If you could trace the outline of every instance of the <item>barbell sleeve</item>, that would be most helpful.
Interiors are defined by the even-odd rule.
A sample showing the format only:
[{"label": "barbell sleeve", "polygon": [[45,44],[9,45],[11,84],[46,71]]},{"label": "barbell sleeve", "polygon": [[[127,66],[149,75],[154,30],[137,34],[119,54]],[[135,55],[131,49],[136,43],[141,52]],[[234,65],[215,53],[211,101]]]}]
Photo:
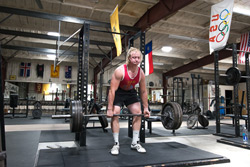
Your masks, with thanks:
[{"label": "barbell sleeve", "polygon": [[52,117],[50,118],[55,119],[62,119],[71,118],[73,117],[69,114],[65,115],[52,115]]}]

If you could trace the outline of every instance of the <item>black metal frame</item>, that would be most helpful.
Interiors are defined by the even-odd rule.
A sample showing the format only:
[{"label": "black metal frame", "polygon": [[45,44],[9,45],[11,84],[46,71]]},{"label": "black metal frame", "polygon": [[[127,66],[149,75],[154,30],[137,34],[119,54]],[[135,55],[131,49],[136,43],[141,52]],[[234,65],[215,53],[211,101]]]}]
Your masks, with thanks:
[{"label": "black metal frame", "polygon": [[[184,102],[184,96],[183,83],[183,79],[185,78],[181,77],[174,77],[173,80],[173,86],[172,101],[175,102],[175,97],[177,97],[177,98],[176,102],[179,103],[179,97],[181,97],[181,106],[183,110]],[[180,96],[179,90],[181,87],[181,95]],[[175,95],[175,90],[177,90],[177,92],[176,94],[178,95]],[[179,84],[181,84],[181,86],[180,88]],[[175,87],[176,84],[177,89]]]},{"label": "black metal frame", "polygon": [[[239,122],[240,114],[240,108],[237,106],[239,105],[234,105],[234,113],[235,119],[234,123],[235,129],[235,134],[233,134],[221,133],[221,129],[220,125],[221,125],[220,121],[220,117],[219,96],[219,62],[218,64],[219,56],[219,51],[215,51],[214,54],[214,67],[215,85],[215,98],[216,102],[215,104],[216,122],[216,131],[215,135],[229,137],[239,137],[240,135],[240,120]],[[230,44],[225,47],[226,48],[232,48],[232,55],[233,67],[237,67],[237,51],[236,44]],[[235,85],[234,86],[234,104],[238,104],[238,84],[237,84]]]},{"label": "black metal frame", "polygon": [[[202,97],[202,101],[203,99],[203,84],[200,84],[200,81],[203,81],[203,79],[199,74],[196,78],[195,74],[191,74],[192,82],[192,104],[194,104],[195,102],[195,97],[194,93],[195,95],[194,83],[194,79],[198,80],[197,81],[197,86],[196,84],[197,88],[197,97],[198,101],[197,103],[200,104],[201,100]],[[201,97],[200,95],[200,86],[202,86]],[[193,112],[193,105],[191,105],[191,108]],[[204,107],[204,102],[203,105]]]},{"label": "black metal frame", "polygon": [[[87,114],[88,108],[87,99],[88,93],[87,95],[88,89],[88,78],[89,58],[89,50],[90,38],[89,40],[90,32],[90,25],[85,23],[82,28],[79,34],[78,58],[78,66],[77,87],[77,100],[81,100],[82,102],[83,113]],[[143,32],[138,32],[136,35],[130,38],[130,45],[128,46],[133,46],[134,42],[134,39],[140,37],[140,49],[144,57],[142,62],[141,65],[142,70],[145,71],[145,33]],[[86,146],[86,125],[87,124],[83,123],[83,131],[75,134],[75,141],[81,146]],[[145,120],[143,116],[142,119],[140,134],[140,141],[144,143],[145,143]],[[129,121],[129,125],[131,124],[131,128],[129,128],[129,136],[132,136],[132,131],[130,131],[132,128],[132,120],[130,123],[130,118]]]},{"label": "black metal frame", "polygon": [[[0,47],[0,124],[1,128],[0,132],[1,142],[1,148],[0,152],[2,153],[3,150],[3,154],[6,150],[6,146],[5,135],[5,131],[4,114],[4,105],[3,92],[3,88],[2,71],[2,59],[1,48],[1,44]],[[7,162],[5,158],[4,162],[6,166],[6,164]]]},{"label": "black metal frame", "polygon": [[[134,46],[134,40],[137,40],[135,39],[140,38],[140,50],[143,56],[143,59],[141,63],[141,68],[145,73],[145,32],[143,32],[139,31],[138,33],[133,36],[129,39],[129,48]],[[145,143],[145,119],[143,116],[141,120],[140,137],[140,142]],[[132,128],[133,117],[129,116],[128,121],[128,136],[132,138],[133,137]],[[143,112],[142,102],[141,104],[142,112]]]},{"label": "black metal frame", "polygon": [[[79,38],[78,57],[78,67],[77,86],[77,100],[81,100],[82,104],[83,113],[88,114],[87,112],[88,102],[87,104],[87,99],[88,93],[87,95],[88,89],[88,78],[89,58],[89,31],[90,25],[88,24],[84,24],[79,34]],[[80,133],[76,133],[75,136],[75,141],[81,146],[86,146],[86,133],[85,120],[82,126],[84,126],[83,131]]]},{"label": "black metal frame", "polygon": [[[250,123],[249,125],[250,119],[250,114],[249,110],[250,104],[250,78],[247,78],[246,81],[246,92],[247,108],[247,112],[248,120],[247,118],[248,123],[248,127],[247,128],[249,132],[250,130]],[[250,76],[249,63],[249,53],[245,53],[245,64],[246,76]]]},{"label": "black metal frame", "polygon": [[[192,82],[192,103],[191,107],[192,113],[193,115],[194,110],[193,106],[195,105],[193,105],[195,102],[195,98],[194,93],[195,95],[194,83],[194,79],[198,80],[197,81],[197,97],[199,106],[202,111],[200,112],[202,113],[197,112],[197,117],[199,117],[199,114],[202,114],[203,116],[204,112],[204,102],[203,87],[203,79],[199,74],[196,78],[195,74],[191,74]],[[201,127],[199,127],[198,120],[195,128],[192,129],[207,129],[204,127],[199,128]],[[202,110],[200,106],[200,102],[202,101]],[[200,90],[200,86],[201,88],[201,93]]]}]

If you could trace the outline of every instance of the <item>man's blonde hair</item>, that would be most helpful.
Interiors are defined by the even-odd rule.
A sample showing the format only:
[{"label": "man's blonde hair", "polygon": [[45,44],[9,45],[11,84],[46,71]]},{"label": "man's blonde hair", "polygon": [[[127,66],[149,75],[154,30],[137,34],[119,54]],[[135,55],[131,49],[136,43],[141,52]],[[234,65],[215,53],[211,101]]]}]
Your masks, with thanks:
[{"label": "man's blonde hair", "polygon": [[130,48],[127,53],[126,58],[127,56],[126,60],[126,64],[129,64],[129,59],[131,55],[131,52],[136,51],[138,51],[140,54],[140,58],[142,62],[143,56],[140,50],[134,47],[130,47]]}]

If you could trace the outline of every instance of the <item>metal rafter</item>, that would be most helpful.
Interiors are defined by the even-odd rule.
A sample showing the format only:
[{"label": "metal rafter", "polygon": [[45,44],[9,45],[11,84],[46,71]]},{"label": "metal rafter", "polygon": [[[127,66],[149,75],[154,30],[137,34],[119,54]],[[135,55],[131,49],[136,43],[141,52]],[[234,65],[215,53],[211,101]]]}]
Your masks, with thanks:
[{"label": "metal rafter", "polygon": [[[2,45],[2,48],[5,49],[10,49],[17,50],[28,51],[40,53],[49,54],[54,54],[56,53],[56,49],[41,48],[27,47],[11,45]],[[68,50],[67,51],[65,50],[60,50],[59,53],[65,55],[78,55],[78,52],[76,52]],[[90,57],[104,58],[106,56],[102,54],[89,53]]]},{"label": "metal rafter", "polygon": [[[110,28],[110,23],[101,22],[97,21],[90,20],[76,17],[60,15],[58,14],[52,14],[40,12],[35,11],[31,11],[22,9],[12,8],[8,7],[0,6],[0,12],[13,14],[27,16],[31,17],[35,17],[44,19],[55,20],[60,21],[67,22],[71,23],[84,24],[84,23],[89,24],[93,26],[96,26]],[[130,31],[138,31],[139,29],[135,27],[126,26],[124,25],[120,25],[120,29]]]},{"label": "metal rafter", "polygon": [[[18,36],[27,37],[43,39],[52,40],[57,40],[57,37],[56,36],[52,36],[44,34],[32,33],[28,32],[18,31],[10,30],[0,29],[0,33],[2,34]],[[115,43],[102,41],[90,40],[90,44],[92,45],[109,46],[116,46],[113,44]],[[78,38],[71,38],[67,41],[70,42],[78,42]],[[61,41],[65,41],[68,37],[61,36],[60,39]]]},{"label": "metal rafter", "polygon": [[[177,75],[179,75],[186,72],[199,68],[206,65],[210,64],[214,62],[214,58],[213,53],[212,55],[208,55],[204,57],[190,63],[177,68],[169,71],[163,74],[166,77],[173,77]],[[219,51],[219,56],[220,54],[219,60],[221,60],[227,58],[231,56],[232,51],[228,50],[223,50]],[[237,50],[238,48],[238,51],[240,46],[238,42],[237,46]]]}]

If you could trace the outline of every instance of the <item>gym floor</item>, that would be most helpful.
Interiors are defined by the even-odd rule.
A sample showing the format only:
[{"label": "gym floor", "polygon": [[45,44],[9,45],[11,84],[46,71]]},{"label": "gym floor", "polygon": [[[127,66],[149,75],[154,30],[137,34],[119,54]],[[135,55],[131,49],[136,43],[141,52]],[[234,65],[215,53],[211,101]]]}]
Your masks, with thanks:
[{"label": "gym floor", "polygon": [[[43,117],[40,119],[33,119],[29,117],[27,118],[16,118],[12,119],[6,118],[5,121],[6,138],[7,158],[7,167],[32,167],[37,165],[39,150],[42,149],[51,149],[69,147],[76,147],[75,143],[71,140],[74,136],[74,134],[69,132],[69,124],[63,120],[53,120],[49,117]],[[225,167],[236,167],[234,166],[246,167],[250,167],[250,150],[217,142],[217,140],[224,137],[213,135],[215,132],[215,120],[209,120],[209,126],[203,130],[199,124],[193,129],[187,129],[185,117],[181,127],[181,128],[176,131],[175,136],[170,130],[166,130],[162,127],[161,122],[152,122],[152,134],[149,133],[149,130],[146,130],[146,144],[142,144],[147,150],[147,143],[177,142],[183,144],[209,152],[220,155],[229,159],[230,159],[230,163],[214,164],[204,166]],[[56,132],[63,132],[64,138],[68,139],[63,142],[50,142],[46,141],[50,134]],[[227,125],[222,125],[222,132],[225,131],[234,133],[234,127]],[[120,125],[121,129],[126,129],[128,125],[126,120],[121,120]],[[231,119],[224,119],[220,122],[228,123],[232,123]],[[110,125],[107,129],[109,134],[112,135]],[[99,129],[98,133],[103,133],[102,129]],[[99,126],[98,122],[93,126]],[[94,124],[89,123],[89,127]],[[50,132],[45,135],[44,132]],[[244,124],[243,120],[240,124]],[[101,137],[99,142],[102,142]],[[91,132],[91,129],[87,130]]]}]

